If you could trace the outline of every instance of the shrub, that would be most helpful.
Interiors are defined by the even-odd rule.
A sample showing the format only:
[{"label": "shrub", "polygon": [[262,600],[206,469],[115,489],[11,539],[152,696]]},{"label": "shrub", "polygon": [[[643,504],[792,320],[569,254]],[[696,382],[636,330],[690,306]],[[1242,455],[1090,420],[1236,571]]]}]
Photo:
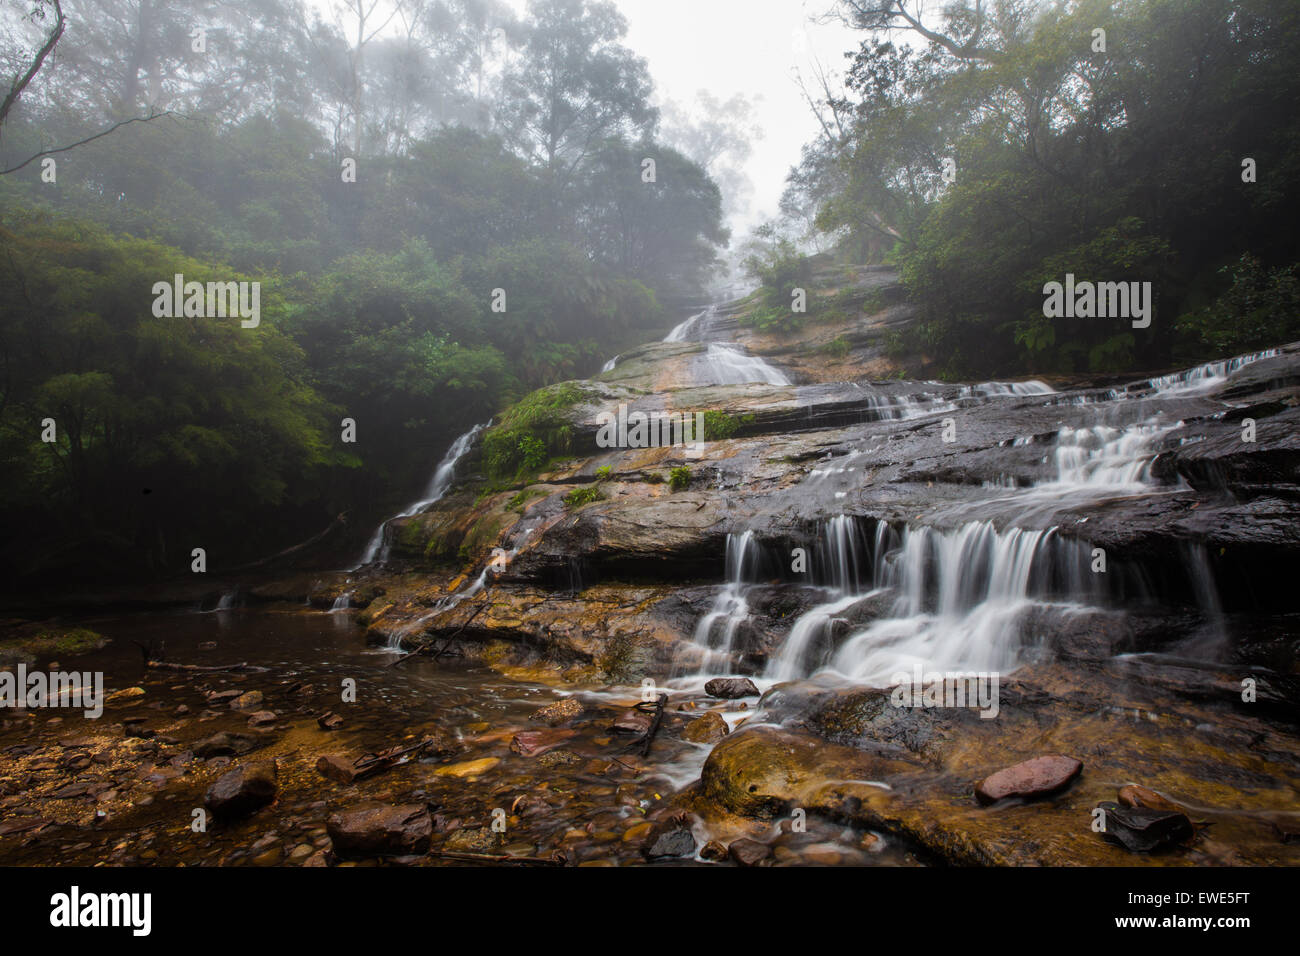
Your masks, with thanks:
[{"label": "shrub", "polygon": [[673,491],[685,490],[689,486],[691,479],[691,472],[689,467],[685,466],[679,466],[671,469],[670,473],[669,484]]}]

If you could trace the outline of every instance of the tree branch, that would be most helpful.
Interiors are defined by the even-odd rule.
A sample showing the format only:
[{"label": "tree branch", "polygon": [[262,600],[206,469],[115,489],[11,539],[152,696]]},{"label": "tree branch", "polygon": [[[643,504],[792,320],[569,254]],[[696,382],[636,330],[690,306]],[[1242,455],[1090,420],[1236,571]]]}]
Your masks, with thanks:
[{"label": "tree branch", "polygon": [[12,167],[0,169],[0,175],[14,173],[40,158],[64,152],[97,140],[110,134],[119,128],[137,122],[147,122],[170,115],[176,115],[171,110],[156,113],[152,112],[146,117],[133,117],[120,121],[93,135],[67,145],[38,152],[17,165]]}]

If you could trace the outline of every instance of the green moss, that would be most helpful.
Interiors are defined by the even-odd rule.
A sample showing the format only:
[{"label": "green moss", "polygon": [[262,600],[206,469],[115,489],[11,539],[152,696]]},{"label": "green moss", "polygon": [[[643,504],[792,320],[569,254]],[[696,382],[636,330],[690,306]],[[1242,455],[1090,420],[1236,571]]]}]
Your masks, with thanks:
[{"label": "green moss", "polygon": [[569,454],[572,449],[572,432],[568,410],[588,399],[595,393],[579,382],[563,382],[531,393],[502,414],[500,422],[485,434],[483,443],[484,471],[491,478],[520,479],[538,472],[557,456]]},{"label": "green moss", "polygon": [[651,472],[645,475],[644,481],[648,484],[660,484],[664,483],[665,479],[661,472]]},{"label": "green moss", "polygon": [[512,497],[505,506],[507,510],[522,513],[527,502],[534,497],[544,496],[546,491],[535,486],[530,486],[521,490]]},{"label": "green moss", "polygon": [[610,479],[612,475],[612,466],[607,465],[597,468],[595,473],[598,480],[604,481]]},{"label": "green moss", "polygon": [[671,469],[670,473],[669,484],[673,491],[685,490],[689,486],[691,479],[691,471],[689,467],[685,466],[679,466]]},{"label": "green moss", "polygon": [[36,658],[59,658],[75,656],[100,649],[109,643],[109,639],[98,633],[84,628],[26,630],[0,641],[0,662],[13,661],[30,661]]}]

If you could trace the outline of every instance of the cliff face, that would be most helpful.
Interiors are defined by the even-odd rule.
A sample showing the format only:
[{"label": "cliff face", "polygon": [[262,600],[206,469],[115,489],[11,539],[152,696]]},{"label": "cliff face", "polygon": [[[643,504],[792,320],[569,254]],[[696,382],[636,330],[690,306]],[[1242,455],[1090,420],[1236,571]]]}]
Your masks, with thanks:
[{"label": "cliff face", "polygon": [[[897,380],[882,345],[891,326],[908,318],[886,269],[860,273],[858,307],[784,337],[756,332],[736,320],[744,306],[711,310],[673,338],[620,356],[613,369],[565,391],[535,433],[553,459],[515,480],[488,479],[492,431],[459,463],[454,488],[425,512],[389,521],[387,563],[314,588],[317,603],[348,593],[376,643],[446,643],[445,652],[575,686],[653,681],[690,696],[708,676],[748,673],[765,689],[761,725],[730,736],[711,754],[699,786],[681,798],[699,811],[768,815],[800,805],[898,833],[946,859],[968,862],[1130,862],[1088,828],[1090,809],[1126,782],[1142,782],[1215,815],[1217,837],[1188,858],[1212,862],[1297,862],[1297,849],[1278,836],[1296,807],[1300,762],[1290,573],[1300,549],[1300,344],[1159,377],[1058,391],[1048,382],[954,384]],[[971,782],[1018,760],[1059,750],[1085,762],[1083,781],[1009,825],[971,802]],[[1002,710],[991,720],[962,708],[884,708],[881,697],[910,669],[1001,674]],[[703,446],[607,447],[600,430],[611,421],[704,412]],[[264,597],[312,588],[280,582]]]}]

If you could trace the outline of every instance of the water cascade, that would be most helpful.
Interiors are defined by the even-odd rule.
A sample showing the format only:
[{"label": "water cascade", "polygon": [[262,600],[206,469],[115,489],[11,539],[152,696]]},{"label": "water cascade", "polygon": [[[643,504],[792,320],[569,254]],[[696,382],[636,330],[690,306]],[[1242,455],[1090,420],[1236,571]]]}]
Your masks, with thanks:
[{"label": "water cascade", "polygon": [[385,534],[388,523],[395,518],[412,516],[426,510],[442,498],[450,488],[457,464],[471,448],[476,437],[487,425],[477,424],[454,441],[436,468],[423,497],[398,514],[382,522],[372,536],[354,570],[372,563],[386,561],[390,550]]}]

